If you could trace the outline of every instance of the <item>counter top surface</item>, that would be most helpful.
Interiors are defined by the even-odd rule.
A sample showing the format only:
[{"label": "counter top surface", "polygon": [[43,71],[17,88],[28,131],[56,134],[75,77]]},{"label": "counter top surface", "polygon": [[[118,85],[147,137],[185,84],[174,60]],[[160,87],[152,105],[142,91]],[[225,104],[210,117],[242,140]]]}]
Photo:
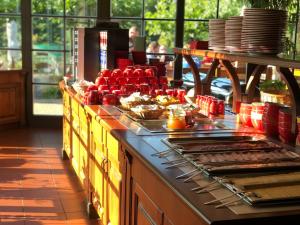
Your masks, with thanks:
[{"label": "counter top surface", "polygon": [[[294,210],[245,214],[238,215],[226,207],[224,208],[216,209],[214,205],[204,205],[205,202],[215,199],[211,194],[207,193],[199,194],[189,190],[197,185],[194,181],[185,183],[181,180],[174,178],[183,173],[179,168],[167,169],[162,163],[166,161],[166,159],[153,156],[152,154],[158,152],[165,150],[168,148],[161,140],[165,138],[174,136],[179,137],[184,135],[157,134],[145,133],[142,135],[136,135],[132,130],[127,128],[131,125],[124,123],[119,118],[123,115],[119,112],[115,111],[111,115],[105,107],[97,106],[85,106],[87,113],[97,120],[110,131],[112,135],[120,141],[130,153],[142,161],[152,171],[171,189],[176,193],[179,198],[189,206],[192,210],[209,224],[228,224],[232,225],[239,224],[248,225],[256,224],[275,225],[290,224],[295,221],[300,219],[300,210]],[[214,134],[189,133],[185,133],[184,137],[203,136],[210,136]],[[228,133],[227,135],[236,135]]]},{"label": "counter top surface", "polygon": [[[166,165],[161,164],[167,160],[165,159],[152,156],[153,153],[166,150],[168,147],[160,140],[170,137],[177,137],[181,136],[188,137],[192,137],[219,136],[224,134],[212,134],[188,133],[183,135],[153,134],[137,136],[119,121],[116,115],[107,116],[104,112],[105,107],[101,107],[101,112],[106,115],[101,117],[101,121],[110,129],[112,134],[128,149],[130,153],[136,156],[141,160],[158,176],[188,205],[200,216],[210,224],[221,224],[230,221],[230,224],[257,224],[258,221],[264,220],[266,224],[280,224],[287,223],[288,220],[292,221],[296,218],[300,219],[300,210],[277,212],[270,212],[246,214],[238,215],[226,208],[215,209],[215,205],[205,205],[202,203],[215,199],[211,194],[208,193],[198,194],[189,190],[197,185],[193,182],[184,183],[182,180],[175,179],[175,177],[183,173],[180,169],[176,168],[170,169],[165,169]],[[87,106],[94,112],[94,116],[98,116],[97,113],[99,106]],[[228,133],[225,135],[237,135]],[[262,134],[256,134],[259,136]]]}]

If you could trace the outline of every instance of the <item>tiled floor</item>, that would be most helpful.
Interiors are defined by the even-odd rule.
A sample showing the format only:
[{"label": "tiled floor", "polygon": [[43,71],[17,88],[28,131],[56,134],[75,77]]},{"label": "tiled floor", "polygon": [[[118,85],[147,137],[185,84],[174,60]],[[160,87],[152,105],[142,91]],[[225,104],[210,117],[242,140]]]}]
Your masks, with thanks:
[{"label": "tiled floor", "polygon": [[60,157],[62,135],[60,130],[48,129],[24,129],[19,129],[0,131],[0,225],[4,224],[11,225],[16,224],[20,225],[65,224],[73,225],[80,224],[99,224],[97,220],[89,220],[85,212],[85,206],[86,206],[84,193],[68,161],[62,161]]}]

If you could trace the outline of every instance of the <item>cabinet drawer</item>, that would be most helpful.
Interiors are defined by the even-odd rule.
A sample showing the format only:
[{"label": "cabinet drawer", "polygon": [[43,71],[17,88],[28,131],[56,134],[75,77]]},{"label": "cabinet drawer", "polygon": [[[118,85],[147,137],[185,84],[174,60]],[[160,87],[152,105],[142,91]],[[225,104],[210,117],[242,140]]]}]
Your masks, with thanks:
[{"label": "cabinet drawer", "polygon": [[71,130],[69,122],[64,118],[63,121],[63,147],[65,152],[67,153],[68,157],[70,157],[71,147]]}]

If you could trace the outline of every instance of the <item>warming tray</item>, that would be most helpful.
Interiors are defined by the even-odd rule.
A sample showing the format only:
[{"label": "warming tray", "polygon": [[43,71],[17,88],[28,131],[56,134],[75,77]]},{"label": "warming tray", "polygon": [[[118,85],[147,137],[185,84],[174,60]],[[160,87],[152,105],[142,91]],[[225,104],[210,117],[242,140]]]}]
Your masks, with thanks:
[{"label": "warming tray", "polygon": [[229,136],[225,137],[221,136],[219,137],[205,137],[183,138],[167,138],[163,140],[169,147],[173,149],[198,168],[209,175],[229,174],[250,172],[290,170],[291,169],[300,168],[300,155],[297,153],[284,148],[281,146],[264,139],[258,139],[248,136]]},{"label": "warming tray", "polygon": [[206,117],[201,114],[200,113],[196,119],[195,117],[195,125],[191,127],[188,127],[184,129],[178,129],[174,130],[172,129],[168,129],[166,125],[167,124],[167,120],[166,118],[153,120],[148,120],[139,118],[136,114],[130,111],[122,109],[123,108],[117,107],[116,106],[117,109],[130,119],[135,122],[142,128],[151,133],[187,133],[201,131],[206,132],[210,132],[215,131],[219,132],[223,131],[228,132],[232,131],[233,132],[236,130],[232,128],[219,121],[214,121]]},{"label": "warming tray", "polygon": [[249,204],[257,206],[271,205],[278,204],[285,204],[300,203],[300,171],[295,172],[281,173],[273,174],[275,173],[254,175],[252,174],[233,176],[228,177],[225,179],[219,179],[223,185],[233,192],[239,197],[245,201]]}]

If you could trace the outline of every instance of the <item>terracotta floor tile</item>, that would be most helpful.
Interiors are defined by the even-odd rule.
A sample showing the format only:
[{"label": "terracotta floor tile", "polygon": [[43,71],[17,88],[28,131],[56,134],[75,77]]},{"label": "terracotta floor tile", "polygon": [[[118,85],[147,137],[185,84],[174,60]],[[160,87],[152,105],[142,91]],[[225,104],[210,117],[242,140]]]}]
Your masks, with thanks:
[{"label": "terracotta floor tile", "polygon": [[48,188],[23,188],[21,192],[24,199],[59,199],[59,196],[57,192],[54,188],[50,188],[46,187]]},{"label": "terracotta floor tile", "polygon": [[78,199],[82,200],[86,198],[86,195],[84,191],[67,190],[62,190],[56,189],[57,192],[61,200],[70,199]]},{"label": "terracotta floor tile", "polygon": [[[0,224],[3,225],[24,225],[25,223],[25,221],[21,219],[1,219],[1,223]],[[37,223],[36,225],[38,225]]]},{"label": "terracotta floor tile", "polygon": [[70,189],[78,191],[82,191],[84,189],[81,186],[81,185],[76,177],[72,178],[71,177],[67,180],[62,178],[54,179],[55,187],[59,189]]},{"label": "terracotta floor tile", "polygon": [[31,213],[62,213],[64,212],[63,208],[59,199],[25,199],[23,200],[25,216],[29,215]]},{"label": "terracotta floor tile", "polygon": [[94,219],[95,220],[87,219],[87,217],[86,213],[82,212],[74,212],[72,213],[66,213],[67,218],[67,222],[69,225],[80,224],[88,224],[86,225],[93,224],[100,224],[99,221]]},{"label": "terracotta floor tile", "polygon": [[22,192],[20,188],[4,188],[0,186],[0,198],[4,198],[8,199],[15,198],[22,198],[23,196]]},{"label": "terracotta floor tile", "polygon": [[21,198],[0,198],[0,213],[5,212],[23,212],[23,199]]},{"label": "terracotta floor tile", "polygon": [[79,224],[99,224],[97,220],[89,220],[85,212],[85,202],[86,196],[75,173],[70,165],[70,160],[61,160],[62,135],[61,130],[45,129],[36,129],[20,128],[22,129],[8,130],[0,133],[0,143],[4,146],[0,147],[0,218],[1,224],[20,224],[24,225],[61,224],[70,224],[74,225]]},{"label": "terracotta floor tile", "polygon": [[25,224],[34,224],[34,222],[40,224],[66,224],[66,217],[64,213],[52,213],[33,212],[29,213],[25,213]]},{"label": "terracotta floor tile", "polygon": [[61,199],[62,207],[63,205],[64,212],[68,213],[77,212],[82,212],[86,210],[86,200],[82,199]]}]

